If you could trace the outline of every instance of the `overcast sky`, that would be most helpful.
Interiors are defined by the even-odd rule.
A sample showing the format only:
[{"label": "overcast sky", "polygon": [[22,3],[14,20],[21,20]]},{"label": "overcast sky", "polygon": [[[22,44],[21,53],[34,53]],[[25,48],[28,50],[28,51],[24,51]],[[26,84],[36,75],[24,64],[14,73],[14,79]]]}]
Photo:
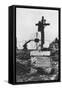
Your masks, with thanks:
[{"label": "overcast sky", "polygon": [[[44,17],[45,18],[47,23],[50,23],[50,26],[46,26],[45,29],[44,33],[45,31],[45,42],[44,46],[47,47],[48,47],[51,42],[57,37],[58,37],[58,11],[56,10],[52,10],[38,9],[31,9],[21,8],[17,8],[16,11],[16,31],[17,43],[17,47],[21,49],[23,48],[23,46],[24,42],[29,40],[30,39],[34,39],[35,37],[35,33],[37,32],[38,28],[39,27],[35,26],[36,22],[37,24],[39,20],[40,21],[42,17],[43,15]],[[28,47],[31,48],[33,48],[33,44],[34,46],[35,44],[36,43],[32,42],[30,43],[29,43]],[[40,31],[39,33],[39,40],[40,38]]]}]

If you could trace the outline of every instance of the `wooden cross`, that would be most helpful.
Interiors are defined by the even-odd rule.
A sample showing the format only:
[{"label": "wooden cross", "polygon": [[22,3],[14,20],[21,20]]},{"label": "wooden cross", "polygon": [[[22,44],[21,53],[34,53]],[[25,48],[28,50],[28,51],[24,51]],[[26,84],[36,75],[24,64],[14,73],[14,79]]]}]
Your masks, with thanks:
[{"label": "wooden cross", "polygon": [[43,15],[42,17],[42,20],[37,23],[36,26],[38,26],[38,31],[41,32],[41,49],[43,49],[43,45],[45,40],[44,39],[44,30],[45,26],[51,25],[48,23],[46,23],[46,18],[45,20]]}]

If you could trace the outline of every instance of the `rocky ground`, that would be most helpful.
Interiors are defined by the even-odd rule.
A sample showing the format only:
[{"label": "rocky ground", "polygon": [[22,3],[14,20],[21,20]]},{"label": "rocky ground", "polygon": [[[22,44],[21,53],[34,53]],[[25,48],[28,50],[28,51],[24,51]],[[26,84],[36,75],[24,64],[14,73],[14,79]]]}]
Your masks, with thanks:
[{"label": "rocky ground", "polygon": [[22,82],[35,81],[39,81],[52,80],[57,80],[58,78],[58,61],[52,61],[52,66],[48,68],[44,68],[40,67],[42,68],[37,67],[37,68],[33,65],[29,64],[31,63],[30,60],[22,60],[24,61],[17,59],[16,60],[16,81],[18,82]]}]

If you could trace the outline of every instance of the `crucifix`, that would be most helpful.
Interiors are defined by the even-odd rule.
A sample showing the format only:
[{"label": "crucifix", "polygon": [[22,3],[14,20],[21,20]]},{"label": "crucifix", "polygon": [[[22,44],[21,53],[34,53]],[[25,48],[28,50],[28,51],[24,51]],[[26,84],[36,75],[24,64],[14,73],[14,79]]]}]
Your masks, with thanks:
[{"label": "crucifix", "polygon": [[44,30],[45,26],[51,25],[48,23],[46,23],[46,18],[45,20],[43,15],[42,17],[42,20],[37,23],[36,26],[38,26],[38,31],[41,32],[41,49],[43,49],[44,41],[45,41],[44,38]]}]

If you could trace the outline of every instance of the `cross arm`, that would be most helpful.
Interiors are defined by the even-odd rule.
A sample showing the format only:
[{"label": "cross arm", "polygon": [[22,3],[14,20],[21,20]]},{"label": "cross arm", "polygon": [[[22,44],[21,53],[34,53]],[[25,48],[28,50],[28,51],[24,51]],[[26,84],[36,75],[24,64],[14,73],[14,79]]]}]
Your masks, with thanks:
[{"label": "cross arm", "polygon": [[46,26],[51,24],[47,23],[44,23],[45,24],[42,24]]}]

